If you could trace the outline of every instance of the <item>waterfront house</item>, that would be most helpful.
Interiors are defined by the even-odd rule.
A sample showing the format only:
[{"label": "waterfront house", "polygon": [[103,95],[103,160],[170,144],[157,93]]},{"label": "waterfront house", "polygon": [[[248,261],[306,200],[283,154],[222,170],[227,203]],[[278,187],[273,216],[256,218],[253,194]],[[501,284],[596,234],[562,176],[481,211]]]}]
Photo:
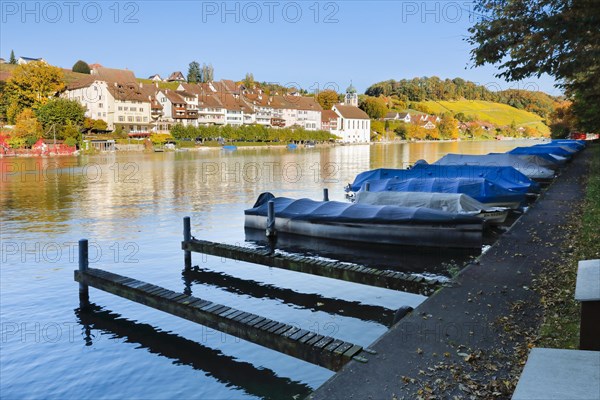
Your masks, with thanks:
[{"label": "waterfront house", "polygon": [[327,131],[334,132],[332,131],[337,131],[337,124],[339,116],[335,111],[331,110],[323,110],[321,114],[321,129]]},{"label": "waterfront house", "polygon": [[108,130],[113,130],[120,126],[126,133],[148,133],[152,127],[151,114],[151,100],[140,85],[136,81],[132,71],[120,70],[98,67],[93,73],[68,85],[62,96],[69,99],[77,101],[86,108],[85,116],[94,119],[101,119],[108,123]]},{"label": "waterfront house", "polygon": [[340,137],[342,142],[349,143],[368,143],[370,140],[370,118],[364,111],[355,106],[346,104],[337,104],[332,107],[332,109],[338,116],[335,130],[331,130],[331,133]]},{"label": "waterfront house", "polygon": [[156,95],[156,99],[163,109],[161,118],[158,120],[158,124],[165,130],[170,130],[173,125],[180,124],[186,126],[198,126],[198,110],[194,103],[197,102],[197,98],[193,95],[186,92],[179,92],[166,89],[164,90],[159,90]]}]

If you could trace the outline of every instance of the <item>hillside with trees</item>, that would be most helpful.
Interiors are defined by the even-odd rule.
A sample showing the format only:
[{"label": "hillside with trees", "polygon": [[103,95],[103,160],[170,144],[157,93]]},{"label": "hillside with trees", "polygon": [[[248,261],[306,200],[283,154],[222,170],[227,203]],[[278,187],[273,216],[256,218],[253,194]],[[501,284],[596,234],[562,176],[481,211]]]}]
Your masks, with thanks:
[{"label": "hillside with trees", "polygon": [[555,109],[559,100],[543,92],[513,89],[501,91],[492,91],[493,87],[481,85],[461,78],[447,79],[441,79],[435,76],[398,80],[389,80],[373,84],[366,90],[365,95],[376,97],[381,96],[391,97],[403,102],[444,101],[456,101],[465,100],[494,102],[509,105],[517,109],[532,112],[543,118],[548,118]]}]

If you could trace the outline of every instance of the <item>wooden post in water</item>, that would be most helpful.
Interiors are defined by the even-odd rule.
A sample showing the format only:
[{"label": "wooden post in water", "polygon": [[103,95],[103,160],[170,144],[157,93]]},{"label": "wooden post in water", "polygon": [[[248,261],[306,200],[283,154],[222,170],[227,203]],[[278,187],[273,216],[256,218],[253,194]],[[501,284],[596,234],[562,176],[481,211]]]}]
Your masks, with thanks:
[{"label": "wooden post in water", "polygon": [[329,202],[329,197],[328,188],[324,188],[323,191],[323,201],[327,202],[328,200]]},{"label": "wooden post in water", "polygon": [[275,223],[274,201],[270,200],[268,203],[267,218],[266,237],[272,237],[276,236]]},{"label": "wooden post in water", "polygon": [[365,191],[369,192],[370,190],[370,182],[366,182],[365,185]]},{"label": "wooden post in water", "polygon": [[[81,239],[78,246],[79,250],[79,273],[83,274],[88,271],[89,263],[88,239]],[[89,306],[89,288],[87,284],[81,283],[79,285],[79,289],[80,307],[83,308]]]},{"label": "wooden post in water", "polygon": [[[183,233],[184,238],[184,242],[189,242],[191,239],[191,221],[190,217],[184,217],[183,222],[184,226]],[[190,270],[192,266],[192,262],[191,251],[184,250],[184,258],[185,268],[186,270]]]}]

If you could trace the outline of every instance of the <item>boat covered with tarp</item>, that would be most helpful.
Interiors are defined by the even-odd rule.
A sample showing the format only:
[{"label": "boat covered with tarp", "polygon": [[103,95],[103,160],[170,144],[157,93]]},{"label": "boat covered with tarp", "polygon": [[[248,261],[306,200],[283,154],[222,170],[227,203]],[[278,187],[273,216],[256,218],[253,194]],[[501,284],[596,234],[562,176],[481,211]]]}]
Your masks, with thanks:
[{"label": "boat covered with tarp", "polygon": [[284,197],[276,197],[269,193],[262,193],[252,208],[245,210],[245,229],[267,229],[268,202],[273,201],[276,231],[305,236],[332,239],[350,242],[457,248],[476,248],[482,245],[484,221],[474,216],[453,213],[426,208],[360,204],[332,201],[317,201],[309,199],[295,199]]},{"label": "boat covered with tarp", "polygon": [[555,174],[552,169],[541,166],[544,162],[542,158],[535,155],[531,155],[521,156],[513,154],[502,153],[494,154],[480,155],[448,154],[443,157],[434,163],[434,165],[464,165],[487,166],[511,166],[531,179],[540,180],[548,180],[553,178]]},{"label": "boat covered with tarp", "polygon": [[472,215],[483,219],[490,223],[499,224],[503,223],[506,219],[509,209],[504,207],[490,207],[480,202],[465,194],[457,193],[438,193],[416,192],[368,192],[365,191],[356,193],[355,204],[386,205],[394,205],[408,207],[424,207],[464,215]]},{"label": "boat covered with tarp", "polygon": [[571,151],[571,149],[560,146],[531,146],[529,147],[518,147],[509,151],[508,154],[514,154],[537,155],[544,154],[556,157],[563,157],[568,159],[572,158],[575,151]]},{"label": "boat covered with tarp", "polygon": [[453,193],[466,194],[476,200],[489,206],[504,207],[508,207],[514,209],[521,207],[526,201],[526,194],[513,191],[496,184],[484,178],[412,178],[403,180],[395,178],[390,179],[376,180],[365,182],[359,191],[386,192],[417,192],[440,193]]},{"label": "boat covered with tarp", "polygon": [[586,145],[585,141],[576,140],[564,139],[554,139],[549,142],[549,144],[563,146],[567,146],[575,149],[579,151],[585,149]]},{"label": "boat covered with tarp", "polygon": [[[553,170],[558,170],[570,160],[568,158],[549,154],[540,153],[535,155],[536,157],[536,164],[543,167]],[[527,160],[532,156],[529,154],[513,154],[525,160]],[[491,154],[507,154],[505,153],[488,153]]]},{"label": "boat covered with tarp", "polygon": [[452,165],[441,165],[429,164],[423,160],[419,160],[413,165],[411,169],[377,169],[361,173],[357,175],[353,183],[346,187],[347,192],[357,192],[366,181],[374,180],[396,178],[400,179],[421,178],[484,178],[508,189],[525,193],[539,193],[540,189],[540,185],[512,167],[498,166]]}]

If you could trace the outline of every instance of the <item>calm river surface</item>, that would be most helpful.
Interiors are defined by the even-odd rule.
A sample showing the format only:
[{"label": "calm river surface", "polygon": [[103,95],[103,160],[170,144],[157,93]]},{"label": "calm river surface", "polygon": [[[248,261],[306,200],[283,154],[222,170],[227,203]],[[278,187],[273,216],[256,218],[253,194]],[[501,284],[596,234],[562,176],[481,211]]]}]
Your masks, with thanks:
[{"label": "calm river surface", "polygon": [[[78,285],[73,280],[73,270],[77,269],[76,242],[83,237],[90,240],[90,265],[182,292],[187,287],[196,296],[367,346],[388,329],[383,318],[372,312],[355,310],[393,310],[403,305],[415,306],[424,300],[423,296],[370,287],[194,254],[192,262],[202,268],[197,281],[183,281],[182,217],[192,216],[192,234],[199,239],[244,244],[243,210],[252,206],[260,192],[270,191],[279,196],[322,198],[322,188],[329,188],[331,200],[344,200],[343,188],[358,172],[379,167],[402,167],[422,158],[432,162],[449,152],[479,154],[508,151],[524,142],[500,141],[371,145],[289,150],[283,148],[243,149],[230,153],[215,149],[189,152],[108,154],[63,158],[0,158],[0,235],[1,245],[0,290],[0,394],[3,399],[28,398],[60,399],[71,398],[143,399],[188,398],[207,399],[284,398],[303,397],[333,375],[330,371],[155,310],[91,288],[90,296],[95,312],[81,312],[78,308]],[[335,313],[326,303],[341,307]],[[297,300],[293,292],[302,294],[302,300]]]}]

